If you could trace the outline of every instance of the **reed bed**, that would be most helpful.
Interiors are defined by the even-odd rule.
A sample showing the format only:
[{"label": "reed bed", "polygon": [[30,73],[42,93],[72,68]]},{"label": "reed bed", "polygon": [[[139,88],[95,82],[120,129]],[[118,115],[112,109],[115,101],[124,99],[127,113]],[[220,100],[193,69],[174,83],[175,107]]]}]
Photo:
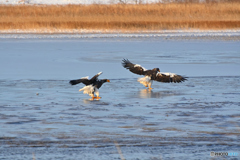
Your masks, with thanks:
[{"label": "reed bed", "polygon": [[0,30],[18,29],[22,30],[37,29],[61,30],[66,29],[78,29],[101,30],[119,30],[126,31],[153,30],[176,29],[240,29],[240,2],[230,2],[232,3],[223,2],[221,3],[172,3],[164,4],[160,3],[154,4],[137,4],[139,5],[125,4],[99,5],[100,4],[86,5],[0,5]]}]

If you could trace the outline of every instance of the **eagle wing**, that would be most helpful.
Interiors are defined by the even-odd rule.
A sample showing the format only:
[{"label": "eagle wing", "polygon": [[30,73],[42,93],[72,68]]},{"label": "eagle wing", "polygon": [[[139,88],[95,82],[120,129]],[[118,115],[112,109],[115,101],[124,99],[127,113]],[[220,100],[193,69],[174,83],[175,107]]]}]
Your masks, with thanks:
[{"label": "eagle wing", "polygon": [[140,75],[144,75],[144,71],[145,71],[147,70],[143,67],[137,64],[135,64],[131,63],[128,59],[123,59],[122,62],[123,60],[122,64],[124,68],[128,69],[133,73]]},{"label": "eagle wing", "polygon": [[153,80],[166,83],[170,83],[174,82],[175,83],[179,83],[184,81],[187,80],[186,77],[181,76],[173,73],[164,73],[158,72],[156,76]]},{"label": "eagle wing", "polygon": [[94,76],[90,79],[91,84],[97,81],[98,80],[98,76],[99,76],[103,73],[101,72],[100,72]]},{"label": "eagle wing", "polygon": [[86,84],[84,85],[88,85],[92,84],[98,80],[98,76],[102,74],[102,72],[100,72],[94,76],[89,80],[88,77],[84,77],[80,79],[75,80],[71,80],[68,82],[72,85],[75,85],[81,83]]},{"label": "eagle wing", "polygon": [[98,80],[98,76],[102,74],[102,72],[100,72],[94,76],[89,80],[87,75],[87,77],[84,77],[80,79],[75,80],[71,80],[68,82],[72,85],[75,85],[81,83],[86,84],[84,85],[88,85],[92,84]]},{"label": "eagle wing", "polygon": [[87,78],[84,77],[84,78],[74,80],[70,80],[69,82],[71,85],[75,85],[81,83],[85,84],[86,85],[90,85],[91,83],[91,81]]}]

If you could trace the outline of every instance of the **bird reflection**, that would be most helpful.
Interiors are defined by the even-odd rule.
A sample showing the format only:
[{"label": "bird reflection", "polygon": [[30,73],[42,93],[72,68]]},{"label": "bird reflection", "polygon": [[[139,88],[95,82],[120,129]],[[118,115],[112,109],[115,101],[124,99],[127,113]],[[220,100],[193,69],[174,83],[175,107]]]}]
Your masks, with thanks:
[{"label": "bird reflection", "polygon": [[83,99],[83,103],[86,104],[94,103],[94,101],[99,101],[99,99],[95,99],[89,98],[91,99]]},{"label": "bird reflection", "polygon": [[163,97],[176,95],[176,93],[167,91],[154,92],[151,90],[147,89],[143,89],[138,92],[138,97],[141,98],[161,98]]}]

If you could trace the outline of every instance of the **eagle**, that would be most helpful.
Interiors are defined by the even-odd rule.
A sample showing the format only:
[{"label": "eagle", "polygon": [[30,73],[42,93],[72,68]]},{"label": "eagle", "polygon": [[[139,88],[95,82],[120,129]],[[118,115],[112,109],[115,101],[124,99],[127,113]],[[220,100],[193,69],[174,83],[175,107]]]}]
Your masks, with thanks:
[{"label": "eagle", "polygon": [[[99,81],[98,76],[102,74],[102,72],[100,72],[94,76],[93,76],[90,80],[88,76],[86,77],[80,78],[82,79],[71,80],[68,82],[72,85],[76,85],[77,84],[82,83],[86,86],[80,89],[79,90],[79,91],[83,91],[84,94],[87,94],[92,97],[92,100],[96,99],[100,99],[102,97],[99,97],[99,88],[106,82],[110,82],[110,80],[108,79],[100,79]],[[95,93],[96,97],[94,95]]]},{"label": "eagle", "polygon": [[122,62],[123,67],[127,69],[133,73],[140,75],[144,75],[146,77],[140,78],[138,79],[138,83],[139,82],[149,89],[151,90],[152,89],[151,86],[154,80],[155,81],[167,83],[172,83],[170,82],[177,83],[182,82],[188,79],[186,78],[188,77],[183,77],[183,76],[172,73],[166,73],[160,72],[160,69],[158,68],[153,68],[152,70],[148,70],[143,67],[142,66],[138,64],[134,64],[132,63],[127,59],[123,59]]}]

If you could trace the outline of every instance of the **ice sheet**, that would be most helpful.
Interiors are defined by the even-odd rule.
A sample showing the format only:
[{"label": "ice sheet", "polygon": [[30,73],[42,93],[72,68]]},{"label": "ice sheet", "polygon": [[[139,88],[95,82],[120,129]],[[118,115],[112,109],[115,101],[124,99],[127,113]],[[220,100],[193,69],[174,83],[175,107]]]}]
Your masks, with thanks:
[{"label": "ice sheet", "polygon": [[[160,37],[135,37],[69,38],[53,38],[47,38],[1,38],[0,43],[1,52],[0,67],[0,122],[1,126],[0,143],[0,158],[15,159],[119,159],[120,155],[116,147],[119,146],[124,157],[130,159],[209,159],[212,151],[239,152],[239,131],[240,123],[239,118],[240,94],[239,90],[240,74],[240,49],[239,40],[223,38],[217,39],[209,37],[205,37],[194,39],[178,38],[167,39]],[[189,77],[187,81],[177,84],[169,84],[153,82],[153,90],[149,91],[141,84],[136,81],[141,76],[133,74],[121,66],[122,58],[128,58],[131,62],[139,64],[147,69],[159,67],[162,72],[171,72]],[[111,82],[105,83],[99,91],[102,98],[98,101],[90,101],[88,96],[77,91],[84,85],[71,86],[68,82],[72,79],[76,79],[87,76],[91,77],[103,70],[99,78],[108,78]]]}]

